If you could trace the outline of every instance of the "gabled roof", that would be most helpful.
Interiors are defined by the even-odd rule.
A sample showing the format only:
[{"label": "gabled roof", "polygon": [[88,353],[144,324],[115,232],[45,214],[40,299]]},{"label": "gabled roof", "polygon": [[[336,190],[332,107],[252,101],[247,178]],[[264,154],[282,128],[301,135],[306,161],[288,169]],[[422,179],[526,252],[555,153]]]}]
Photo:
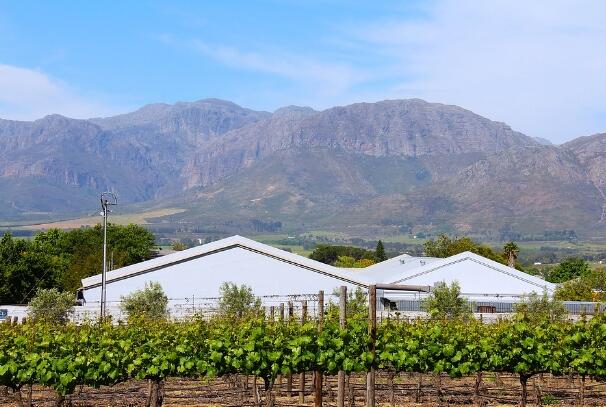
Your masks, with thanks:
[{"label": "gabled roof", "polygon": [[[456,270],[461,279],[466,278],[465,267],[465,262],[473,262],[493,271],[510,277],[519,281],[521,287],[534,289],[525,291],[529,293],[533,291],[540,293],[544,291],[554,292],[556,285],[539,278],[517,270],[474,253],[468,251],[443,259],[438,259],[423,266],[409,270],[388,283],[395,284],[403,284],[410,280],[417,280],[422,277],[433,273],[437,273],[455,267],[460,267],[460,271]],[[464,281],[459,281],[464,294],[491,294],[496,292],[499,287],[494,287],[494,281],[486,280],[486,289],[481,293],[472,293],[464,292]],[[476,279],[473,283],[477,283]]]},{"label": "gabled roof", "polygon": [[407,254],[403,254],[364,268],[356,269],[349,269],[353,275],[370,283],[389,283],[393,281],[403,274],[409,271],[442,259],[430,257],[415,257]]},{"label": "gabled roof", "polygon": [[[282,262],[352,284],[364,287],[374,283],[431,285],[438,281],[443,281],[439,274],[448,276],[447,280],[458,280],[464,294],[495,294],[503,291],[501,284],[515,288],[515,292],[509,293],[553,291],[556,285],[470,252],[465,252],[443,259],[402,255],[363,269],[342,269],[236,235],[231,237],[114,270],[107,273],[107,282],[109,283],[148,273],[235,248],[243,249]],[[101,286],[101,274],[82,279],[82,284],[85,289]],[[481,270],[493,271],[509,277],[499,283],[494,282],[499,278],[487,276],[477,270],[473,273],[468,271],[481,265]],[[466,286],[476,287],[476,292],[467,291]]]},{"label": "gabled roof", "polygon": [[[237,235],[230,237],[146,261],[107,272],[107,283],[125,279],[133,276],[147,273],[206,256],[236,248],[245,249],[276,260],[318,273],[323,274],[353,284],[366,287],[368,284],[341,269],[292,253]],[[101,285],[101,274],[82,279],[83,288],[89,288]]]}]

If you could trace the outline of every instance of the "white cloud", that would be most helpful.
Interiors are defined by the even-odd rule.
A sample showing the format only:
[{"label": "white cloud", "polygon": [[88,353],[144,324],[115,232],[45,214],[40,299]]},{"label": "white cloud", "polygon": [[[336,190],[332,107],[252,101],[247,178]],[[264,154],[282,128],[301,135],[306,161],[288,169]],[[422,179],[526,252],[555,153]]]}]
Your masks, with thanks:
[{"label": "white cloud", "polygon": [[[320,108],[357,101],[374,101],[387,98],[418,97],[437,102],[457,104],[494,120],[505,121],[517,130],[559,142],[583,135],[606,130],[606,2],[599,0],[536,0],[529,2],[505,0],[436,0],[422,4],[421,16],[408,15],[372,20],[368,17],[343,30],[323,34],[322,49],[299,51],[304,45],[293,43],[293,49],[277,49],[268,44],[253,49],[199,41],[178,41],[170,35],[158,35],[159,42],[175,46],[193,48],[203,56],[229,67],[287,80],[263,82],[264,89],[242,99],[268,105],[307,104]],[[82,118],[117,113],[97,97],[91,97],[40,71],[0,63],[0,117],[30,120],[52,113]]]},{"label": "white cloud", "polygon": [[211,45],[195,39],[193,43],[195,48],[201,53],[226,65],[236,68],[274,75],[303,83],[311,84],[320,96],[330,97],[347,91],[354,85],[367,79],[367,74],[346,64],[322,61],[306,56],[297,55],[276,51],[271,52],[243,51],[237,48],[223,45]]},{"label": "white cloud", "polygon": [[380,21],[353,29],[355,37],[391,65],[400,83],[387,93],[392,97],[421,97],[432,101],[457,104],[495,120],[507,121],[513,127],[530,135],[544,137],[559,142],[578,136],[606,130],[606,79],[606,1],[536,1],[528,2],[504,0],[441,0],[433,3],[426,9],[427,15],[422,19]]},{"label": "white cloud", "polygon": [[[437,0],[419,5],[420,13],[387,19],[357,21],[325,37],[331,58],[292,50],[285,52],[267,46],[253,50],[195,41],[194,48],[203,55],[230,67],[257,72],[290,80],[293,86],[287,89],[276,86],[273,103],[310,104],[317,108],[360,101],[373,101],[389,98],[421,97],[430,101],[456,104],[492,119],[506,122],[519,131],[560,142],[576,137],[606,130],[606,79],[606,2],[599,0],[537,0],[530,2],[503,0]],[[163,39],[174,44],[175,39]]]},{"label": "white cloud", "polygon": [[37,119],[46,115],[56,113],[75,118],[85,118],[101,116],[116,113],[115,110],[98,101],[92,101],[81,95],[64,83],[39,71],[0,63],[0,118],[22,120],[30,120]]}]

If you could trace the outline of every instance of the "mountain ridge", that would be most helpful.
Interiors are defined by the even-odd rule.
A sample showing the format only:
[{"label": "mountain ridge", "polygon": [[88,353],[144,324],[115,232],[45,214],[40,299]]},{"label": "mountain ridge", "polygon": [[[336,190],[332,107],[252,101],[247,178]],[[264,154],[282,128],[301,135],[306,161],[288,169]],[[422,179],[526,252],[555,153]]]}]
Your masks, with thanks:
[{"label": "mountain ridge", "polygon": [[340,106],[318,111],[304,106],[286,106],[271,113],[248,109],[220,99],[203,99],[192,102],[146,105],[136,111],[111,117],[77,120],[54,114],[31,122],[0,120],[0,220],[33,219],[85,212],[96,206],[98,192],[108,189],[118,193],[123,203],[159,207],[178,204],[188,209],[180,218],[188,223],[220,224],[234,220],[244,225],[249,219],[278,219],[288,228],[300,230],[311,227],[369,229],[379,232],[399,227],[487,233],[503,229],[539,234],[541,230],[571,228],[595,235],[606,197],[606,134],[583,137],[556,147],[515,131],[505,123],[492,121],[460,107],[411,99],[389,100]]}]

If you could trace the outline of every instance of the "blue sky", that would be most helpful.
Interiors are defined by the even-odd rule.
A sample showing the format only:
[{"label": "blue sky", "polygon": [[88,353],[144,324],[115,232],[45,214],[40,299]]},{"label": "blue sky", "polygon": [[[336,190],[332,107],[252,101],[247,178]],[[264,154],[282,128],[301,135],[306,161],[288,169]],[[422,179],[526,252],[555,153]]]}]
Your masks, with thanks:
[{"label": "blue sky", "polygon": [[606,1],[517,1],[449,0],[393,2],[313,1],[156,1],[142,2],[0,1],[0,118],[30,120],[52,113],[81,118],[109,115],[133,110],[145,104],[216,97],[231,100],[246,107],[271,111],[288,104],[308,105],[317,109],[363,101],[418,97],[429,101],[460,105],[494,120],[503,121],[524,133],[558,142],[606,130]]}]

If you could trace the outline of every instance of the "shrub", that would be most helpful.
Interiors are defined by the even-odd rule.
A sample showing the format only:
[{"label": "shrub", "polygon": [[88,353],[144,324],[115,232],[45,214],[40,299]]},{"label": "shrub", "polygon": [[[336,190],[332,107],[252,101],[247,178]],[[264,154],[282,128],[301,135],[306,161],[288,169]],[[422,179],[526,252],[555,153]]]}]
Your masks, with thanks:
[{"label": "shrub", "polygon": [[524,300],[515,306],[515,311],[519,316],[523,316],[532,322],[538,322],[546,320],[552,322],[560,321],[564,320],[568,312],[562,302],[548,296],[545,292],[542,296],[535,293],[531,293]]},{"label": "shrub", "polygon": [[364,258],[359,260],[349,256],[339,256],[337,260],[334,265],[337,267],[346,268],[365,268],[376,263],[373,260]]},{"label": "shrub", "polygon": [[[348,290],[346,305],[347,318],[350,320],[363,319],[367,318],[368,314],[368,299],[366,291],[359,287],[356,287],[355,290]],[[339,302],[329,302],[327,308],[326,315],[327,319],[338,321],[340,313]],[[335,289],[333,295],[338,299],[340,295],[339,289]]]},{"label": "shrub", "polygon": [[28,315],[34,322],[40,322],[58,324],[63,324],[67,322],[74,311],[73,309],[75,301],[74,294],[67,292],[61,292],[55,288],[49,289],[39,289],[28,305]]},{"label": "shrub", "polygon": [[171,246],[172,250],[177,251],[182,251],[187,249],[188,248],[186,244],[180,241],[174,241]]},{"label": "shrub", "polygon": [[252,288],[243,284],[240,287],[234,283],[230,282],[224,282],[220,288],[220,292],[219,311],[220,315],[227,317],[233,317],[240,318],[248,314],[260,312],[261,302],[253,293]]},{"label": "shrub", "polygon": [[163,319],[167,318],[169,314],[168,309],[168,298],[165,294],[160,284],[156,282],[151,282],[146,284],[145,288],[134,292],[126,296],[121,297],[121,310],[127,314],[129,318],[135,317],[139,317],[147,319]]},{"label": "shrub", "polygon": [[464,319],[470,317],[472,313],[471,304],[464,298],[460,296],[460,285],[455,280],[450,286],[443,282],[436,283],[432,291],[428,297],[422,301],[421,308],[430,314],[431,318],[442,319]]}]

